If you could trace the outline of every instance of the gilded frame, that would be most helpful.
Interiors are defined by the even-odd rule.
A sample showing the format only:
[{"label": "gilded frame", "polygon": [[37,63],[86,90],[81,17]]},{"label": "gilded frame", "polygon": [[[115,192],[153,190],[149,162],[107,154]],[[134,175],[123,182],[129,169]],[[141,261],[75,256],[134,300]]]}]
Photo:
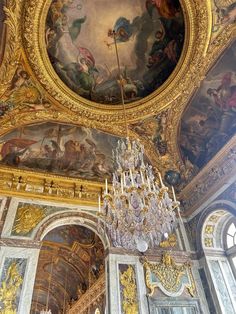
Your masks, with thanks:
[{"label": "gilded frame", "polygon": [[[93,120],[96,124],[96,121],[120,124],[123,120],[123,113],[121,105],[99,105],[84,99],[73,92],[59,80],[50,62],[47,54],[44,36],[46,16],[51,2],[50,0],[26,0],[25,5],[23,29],[23,44],[25,51],[25,59],[32,71],[33,76],[41,83],[52,101],[67,110],[73,111],[76,115],[83,116],[85,120]],[[172,101],[185,91],[191,84],[190,64],[197,64],[204,54],[205,55],[210,38],[212,17],[209,5],[198,2],[193,3],[191,0],[182,0],[181,3],[185,17],[185,42],[181,57],[176,68],[166,82],[154,93],[135,103],[127,105],[127,117],[128,121],[136,121],[143,117],[151,115],[161,111],[170,105]]]}]

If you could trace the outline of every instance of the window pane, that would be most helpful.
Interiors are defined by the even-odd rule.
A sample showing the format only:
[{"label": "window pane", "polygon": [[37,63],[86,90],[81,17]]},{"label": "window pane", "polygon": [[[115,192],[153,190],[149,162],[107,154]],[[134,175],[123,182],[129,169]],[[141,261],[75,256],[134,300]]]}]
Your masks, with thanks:
[{"label": "window pane", "polygon": [[229,228],[227,232],[229,234],[233,236],[234,235],[236,231],[236,228],[233,222],[229,227]]},{"label": "window pane", "polygon": [[214,260],[210,261],[211,271],[212,269],[212,275],[214,276],[215,286],[218,295],[221,300],[223,307],[225,313],[234,313],[233,307],[229,293],[222,273],[218,261],[212,261]]},{"label": "window pane", "polygon": [[232,236],[231,235],[227,235],[227,248],[229,248],[233,246],[234,246],[234,240]]},{"label": "window pane", "polygon": [[232,258],[233,263],[236,270],[236,256]]},{"label": "window pane", "polygon": [[[235,301],[236,301],[236,283],[232,273],[230,269],[230,267],[228,263],[228,261],[223,261],[221,262],[225,273],[226,278],[225,278],[227,281],[230,287],[231,292]],[[235,256],[234,258],[236,258]],[[236,260],[235,261],[236,263]]]}]

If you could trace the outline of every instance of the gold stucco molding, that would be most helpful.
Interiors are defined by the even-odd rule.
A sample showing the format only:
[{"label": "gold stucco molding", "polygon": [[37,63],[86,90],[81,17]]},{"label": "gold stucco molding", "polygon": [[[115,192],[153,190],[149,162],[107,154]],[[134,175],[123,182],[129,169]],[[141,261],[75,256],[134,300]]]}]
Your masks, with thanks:
[{"label": "gold stucco molding", "polygon": [[5,23],[7,26],[7,31],[6,44],[4,52],[4,55],[2,63],[0,67],[0,98],[10,85],[13,77],[18,66],[21,55],[21,20],[24,0],[8,0],[7,5],[4,9],[6,17]]},{"label": "gold stucco molding", "polygon": [[[99,105],[84,99],[74,93],[62,83],[55,73],[50,62],[47,54],[44,36],[45,32],[45,23],[47,14],[51,1],[49,0],[26,0],[22,29],[23,43],[25,51],[25,56],[33,74],[50,96],[53,102],[64,107],[67,110],[73,111],[77,116],[82,116],[84,121],[90,120],[116,124],[123,122],[123,113],[120,106]],[[209,42],[209,30],[211,26],[212,17],[209,5],[196,1],[185,0],[181,1],[185,19],[186,30],[185,31],[185,44],[183,50],[182,55],[176,68],[170,77],[157,92],[134,104],[127,105],[127,117],[129,121],[136,121],[157,113],[167,107],[193,84],[192,77],[198,63],[206,52]]]}]

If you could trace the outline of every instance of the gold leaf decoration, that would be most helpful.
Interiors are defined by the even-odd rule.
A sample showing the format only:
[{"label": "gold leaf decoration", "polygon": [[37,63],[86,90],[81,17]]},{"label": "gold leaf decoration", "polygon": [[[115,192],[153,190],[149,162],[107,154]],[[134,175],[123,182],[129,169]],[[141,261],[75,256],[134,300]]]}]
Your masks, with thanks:
[{"label": "gold leaf decoration", "polygon": [[37,225],[46,215],[45,209],[40,207],[29,205],[25,205],[22,207],[18,208],[16,217],[12,231],[14,233],[18,235],[26,235],[36,227]]},{"label": "gold leaf decoration", "polygon": [[17,311],[15,307],[15,302],[17,295],[19,287],[23,284],[23,279],[18,270],[17,263],[13,262],[9,267],[7,271],[6,278],[1,284],[0,293],[0,301],[3,305],[3,309],[1,309],[0,313],[3,314],[17,314]]},{"label": "gold leaf decoration", "polygon": [[135,273],[133,268],[130,264],[128,268],[128,269],[122,273],[121,274],[120,278],[120,282],[123,287],[123,298],[122,307],[125,314],[138,314],[138,306],[137,293],[137,289],[135,277]]}]

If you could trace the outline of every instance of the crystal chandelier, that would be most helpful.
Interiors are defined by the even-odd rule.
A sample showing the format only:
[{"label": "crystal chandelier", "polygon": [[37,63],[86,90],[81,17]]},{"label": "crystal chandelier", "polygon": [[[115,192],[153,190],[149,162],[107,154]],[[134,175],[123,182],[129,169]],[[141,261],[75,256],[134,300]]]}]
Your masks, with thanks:
[{"label": "crystal chandelier", "polygon": [[122,247],[126,249],[133,250],[137,249],[141,252],[145,252],[148,248],[153,248],[157,246],[173,232],[176,226],[176,219],[175,210],[180,205],[176,200],[174,192],[174,201],[169,196],[168,189],[163,183],[160,172],[159,175],[159,182],[156,181],[151,166],[144,162],[144,150],[143,145],[136,141],[131,141],[127,137],[126,140],[119,140],[116,150],[112,152],[117,168],[113,175],[112,188],[108,191],[107,179],[105,190],[103,196],[103,206],[101,209],[101,201],[99,196],[99,216],[102,218],[99,223],[101,229],[105,229],[112,243],[116,247]]},{"label": "crystal chandelier", "polygon": [[103,206],[101,209],[101,199],[99,195],[99,222],[98,226],[100,231],[104,230],[108,235],[114,247],[122,247],[129,250],[133,250],[137,249],[141,252],[145,252],[148,248],[152,248],[156,247],[173,232],[176,227],[176,220],[175,209],[177,208],[179,213],[179,203],[176,199],[173,187],[172,186],[173,200],[169,197],[168,188],[163,183],[160,172],[158,172],[159,180],[157,181],[154,176],[152,166],[145,162],[144,157],[144,148],[139,141],[132,141],[129,139],[125,105],[124,100],[124,93],[123,78],[121,72],[115,31],[110,31],[108,35],[114,37],[114,42],[119,73],[119,78],[118,82],[120,86],[121,99],[123,107],[125,124],[127,136],[125,140],[119,140],[116,150],[113,153],[113,158],[116,164],[116,169],[113,175],[112,186],[111,190],[108,190],[108,184],[106,179],[105,186],[105,190],[103,194]]}]

